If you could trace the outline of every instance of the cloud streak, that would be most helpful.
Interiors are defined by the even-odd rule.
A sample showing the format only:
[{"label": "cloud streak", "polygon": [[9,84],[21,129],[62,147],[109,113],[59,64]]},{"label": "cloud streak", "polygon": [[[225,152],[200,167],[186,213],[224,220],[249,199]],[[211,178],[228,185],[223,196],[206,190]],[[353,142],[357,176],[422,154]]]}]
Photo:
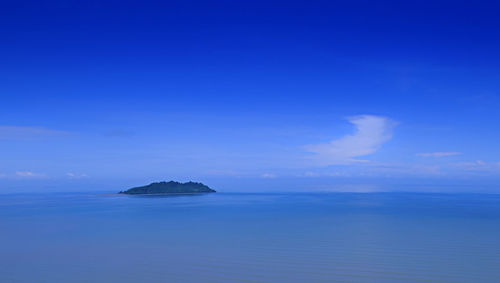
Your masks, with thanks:
[{"label": "cloud streak", "polygon": [[46,177],[46,175],[41,173],[36,173],[29,171],[19,171],[15,173],[15,176],[19,178],[42,178]]},{"label": "cloud streak", "polygon": [[68,134],[68,132],[49,129],[42,127],[18,126],[12,126],[0,125],[0,139],[23,139],[44,138],[58,136]]},{"label": "cloud streak", "polygon": [[82,174],[70,172],[68,172],[67,174],[66,172],[66,177],[70,178],[71,179],[78,179],[88,177],[87,174],[82,173]]},{"label": "cloud streak", "polygon": [[355,132],[344,136],[326,143],[305,146],[307,151],[316,154],[313,158],[315,162],[321,165],[326,165],[349,164],[366,161],[356,158],[366,156],[374,153],[380,149],[382,145],[392,138],[393,129],[397,123],[388,118],[379,116],[369,115],[361,115],[348,118],[347,120],[356,128]]},{"label": "cloud streak", "polygon": [[430,153],[418,153],[417,156],[424,157],[433,157],[438,158],[442,157],[453,156],[459,155],[462,153],[460,152],[432,152]]},{"label": "cloud streak", "polygon": [[500,173],[500,162],[487,162],[480,160],[475,160],[477,161],[469,162],[461,162],[453,164],[453,165],[462,170],[464,170],[468,172],[485,173]]},{"label": "cloud streak", "polygon": [[275,174],[271,173],[265,173],[261,175],[261,178],[268,179],[276,178],[277,176]]}]

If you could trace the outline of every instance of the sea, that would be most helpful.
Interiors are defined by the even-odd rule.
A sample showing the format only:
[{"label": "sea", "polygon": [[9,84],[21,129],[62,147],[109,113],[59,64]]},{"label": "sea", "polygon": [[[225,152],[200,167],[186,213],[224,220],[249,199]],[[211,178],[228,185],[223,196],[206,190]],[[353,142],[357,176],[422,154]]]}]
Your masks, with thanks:
[{"label": "sea", "polygon": [[192,195],[137,196],[107,193],[49,193],[45,194],[0,194],[0,282],[293,282],[500,282],[500,195],[489,194],[373,193],[215,193]]}]

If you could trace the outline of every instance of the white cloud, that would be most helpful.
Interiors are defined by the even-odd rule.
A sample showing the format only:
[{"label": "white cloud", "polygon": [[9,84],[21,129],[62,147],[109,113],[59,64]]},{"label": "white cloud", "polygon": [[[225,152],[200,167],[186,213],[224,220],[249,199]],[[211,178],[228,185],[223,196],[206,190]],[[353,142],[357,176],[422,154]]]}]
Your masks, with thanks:
[{"label": "white cloud", "polygon": [[321,175],[321,174],[317,172],[308,171],[303,174],[299,175],[299,176],[310,177],[320,177]]},{"label": "white cloud", "polygon": [[297,175],[299,176],[297,177],[347,177],[350,175],[346,173],[338,171],[317,172],[313,171],[306,171],[305,173]]},{"label": "white cloud", "polygon": [[66,175],[68,178],[75,179],[83,178],[87,177],[87,174],[81,174],[69,172],[67,173],[66,174]]},{"label": "white cloud", "polygon": [[29,171],[17,171],[15,174],[16,177],[23,178],[41,178],[46,177],[46,175],[41,173],[36,173]]},{"label": "white cloud", "polygon": [[453,164],[456,167],[463,170],[471,172],[496,173],[500,173],[500,162],[487,162],[480,160],[475,160],[477,161],[467,162],[461,162]]},{"label": "white cloud", "polygon": [[0,139],[23,139],[42,138],[47,137],[58,136],[68,134],[67,132],[48,129],[43,127],[16,126],[12,126],[0,125]]},{"label": "white cloud", "polygon": [[274,174],[270,173],[265,173],[261,175],[261,178],[265,178],[270,179],[270,178],[274,178],[278,177]]},{"label": "white cloud", "polygon": [[306,146],[306,150],[316,154],[314,158],[316,162],[323,165],[346,164],[365,161],[354,158],[372,154],[379,150],[381,146],[392,138],[392,131],[396,124],[393,120],[384,117],[369,115],[361,115],[348,118],[348,121],[354,125],[356,130],[353,134],[349,134],[327,143]]},{"label": "white cloud", "polygon": [[460,152],[432,152],[430,153],[418,153],[417,156],[426,157],[434,157],[438,158],[441,157],[454,156],[459,155],[462,153]]}]

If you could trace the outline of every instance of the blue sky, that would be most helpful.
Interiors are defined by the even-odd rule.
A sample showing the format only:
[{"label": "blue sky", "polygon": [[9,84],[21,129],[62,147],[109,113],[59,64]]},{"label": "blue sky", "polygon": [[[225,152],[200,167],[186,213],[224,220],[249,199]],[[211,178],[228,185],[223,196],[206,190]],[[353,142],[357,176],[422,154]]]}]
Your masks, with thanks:
[{"label": "blue sky", "polygon": [[0,192],[115,190],[159,180],[202,181],[222,191],[441,191],[500,192],[500,131],[498,110],[500,106],[500,21],[497,15],[500,4],[486,1],[348,1],[166,1],[162,3],[143,1],[70,1],[51,2],[3,1],[0,18],[1,44],[0,93]]}]

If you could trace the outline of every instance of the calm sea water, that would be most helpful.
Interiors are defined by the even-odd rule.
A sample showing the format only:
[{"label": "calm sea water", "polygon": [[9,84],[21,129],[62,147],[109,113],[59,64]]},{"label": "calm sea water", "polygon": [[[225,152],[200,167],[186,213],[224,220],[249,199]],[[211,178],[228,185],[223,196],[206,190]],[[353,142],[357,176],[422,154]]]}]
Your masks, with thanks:
[{"label": "calm sea water", "polygon": [[366,194],[334,193],[330,194],[237,194],[224,193],[162,197],[87,194],[72,194],[0,195],[0,282],[379,282],[402,281],[431,282],[500,282],[500,195],[403,194],[392,193]]}]

